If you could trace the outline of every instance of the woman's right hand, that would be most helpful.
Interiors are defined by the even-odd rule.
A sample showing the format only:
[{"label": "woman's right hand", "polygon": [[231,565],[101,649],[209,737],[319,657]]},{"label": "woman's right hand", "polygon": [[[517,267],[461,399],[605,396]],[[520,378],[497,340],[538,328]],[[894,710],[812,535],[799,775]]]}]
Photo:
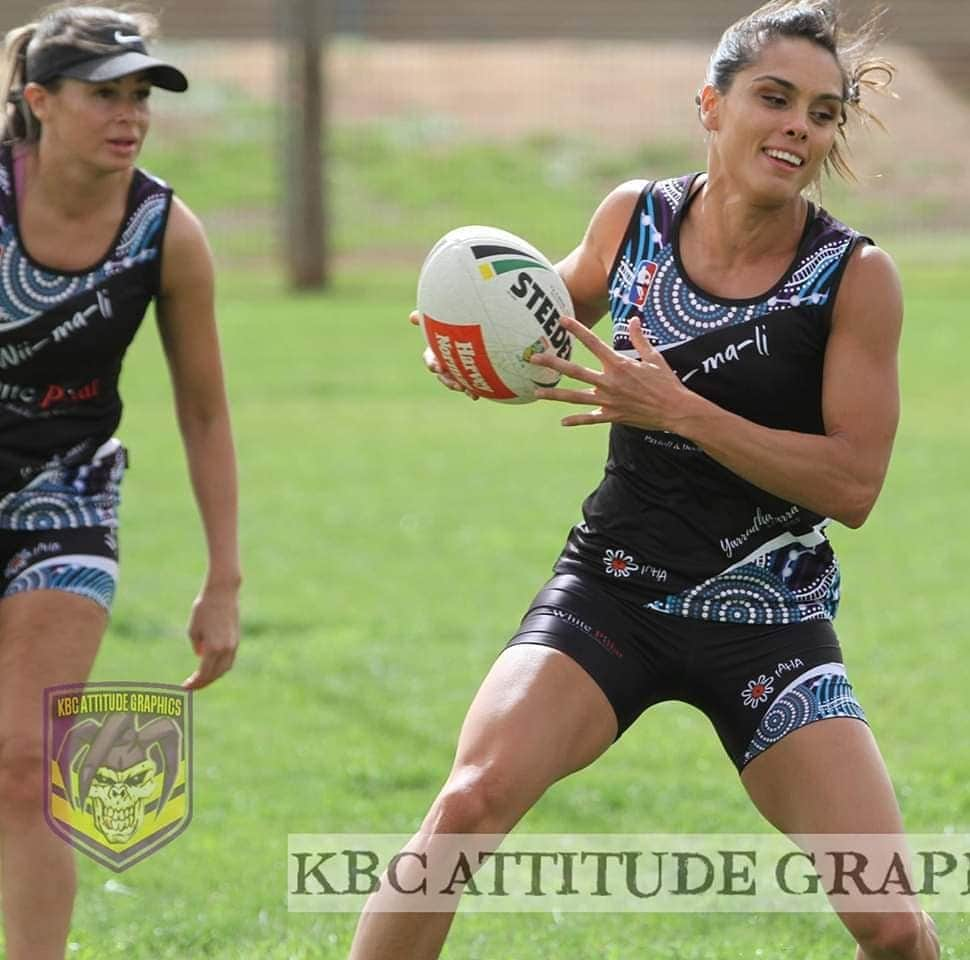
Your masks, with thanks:
[{"label": "woman's right hand", "polygon": [[[431,347],[426,347],[423,354],[423,360],[426,367],[448,389],[465,394],[474,400],[479,399],[479,395],[460,384],[442,369]],[[411,324],[420,326],[420,314],[414,310],[409,317]]]}]

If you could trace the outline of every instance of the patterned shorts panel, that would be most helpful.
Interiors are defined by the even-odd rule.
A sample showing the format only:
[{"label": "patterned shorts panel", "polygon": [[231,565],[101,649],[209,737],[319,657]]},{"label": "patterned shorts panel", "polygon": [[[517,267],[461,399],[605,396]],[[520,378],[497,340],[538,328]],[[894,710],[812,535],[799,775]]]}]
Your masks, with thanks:
[{"label": "patterned shorts panel", "polygon": [[0,596],[6,597],[37,590],[59,590],[89,598],[109,611],[115,593],[118,575],[118,549],[116,532],[121,483],[127,462],[126,451],[119,441],[113,438],[101,446],[87,462],[73,465],[51,464],[20,489],[0,496]]},{"label": "patterned shorts panel", "polygon": [[865,721],[864,711],[856,699],[842,663],[829,663],[805,672],[776,696],[762,717],[759,725],[743,756],[743,764],[746,764],[790,733],[818,720],[835,717],[849,717]]},{"label": "patterned shorts panel", "polygon": [[75,529],[23,532],[0,529],[0,595],[4,598],[36,590],[58,590],[89,598],[109,611],[115,594],[118,575],[118,551],[115,529],[107,527],[88,527]]}]

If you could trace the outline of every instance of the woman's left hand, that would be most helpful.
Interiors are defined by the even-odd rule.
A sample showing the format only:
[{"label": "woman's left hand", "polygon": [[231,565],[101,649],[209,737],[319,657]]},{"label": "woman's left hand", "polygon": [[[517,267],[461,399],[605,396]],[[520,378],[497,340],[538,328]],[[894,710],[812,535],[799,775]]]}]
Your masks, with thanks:
[{"label": "woman's left hand", "polygon": [[567,416],[561,422],[565,426],[611,423],[620,423],[646,430],[671,430],[676,421],[685,411],[686,403],[695,395],[684,386],[659,352],[649,343],[637,319],[630,323],[629,333],[632,344],[640,356],[640,360],[625,357],[613,350],[583,325],[570,318],[563,318],[562,323],[600,362],[603,370],[590,369],[574,362],[561,359],[549,352],[534,355],[530,362],[555,369],[565,375],[590,385],[591,389],[540,388],[535,392],[536,398],[597,407],[592,412]]},{"label": "woman's left hand", "polygon": [[183,689],[198,690],[209,685],[229,670],[234,662],[239,638],[238,591],[234,588],[205,587],[194,602],[187,631],[194,650],[201,661],[195,672],[182,683]]}]

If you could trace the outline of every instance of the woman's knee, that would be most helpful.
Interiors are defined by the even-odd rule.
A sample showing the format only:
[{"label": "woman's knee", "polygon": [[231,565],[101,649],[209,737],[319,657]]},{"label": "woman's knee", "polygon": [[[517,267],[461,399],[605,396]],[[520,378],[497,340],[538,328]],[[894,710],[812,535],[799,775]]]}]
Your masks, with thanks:
[{"label": "woman's knee", "polygon": [[524,797],[511,779],[494,766],[464,766],[454,771],[434,802],[424,822],[423,832],[441,834],[505,834],[537,798]]},{"label": "woman's knee", "polygon": [[917,955],[915,951],[927,941],[928,931],[927,921],[924,914],[917,912],[868,914],[863,917],[857,917],[854,924],[850,918],[846,918],[864,953],[873,960],[906,960]]},{"label": "woman's knee", "polygon": [[0,740],[0,822],[5,824],[13,820],[30,819],[43,816],[45,759],[41,743],[31,738],[6,737]]}]

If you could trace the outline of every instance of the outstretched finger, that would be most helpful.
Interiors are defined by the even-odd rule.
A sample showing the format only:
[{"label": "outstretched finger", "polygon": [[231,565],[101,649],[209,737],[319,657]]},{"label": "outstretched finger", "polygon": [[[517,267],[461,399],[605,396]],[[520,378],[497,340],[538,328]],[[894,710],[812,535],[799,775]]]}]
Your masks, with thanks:
[{"label": "outstretched finger", "polygon": [[557,388],[538,388],[535,392],[536,398],[546,400],[587,405],[598,403],[594,390],[580,390]]},{"label": "outstretched finger", "polygon": [[549,352],[535,354],[530,358],[530,362],[536,365],[552,368],[573,379],[594,385],[599,385],[602,381],[603,377],[602,373],[568,360],[561,358]]},{"label": "outstretched finger", "polygon": [[602,408],[598,409],[588,413],[569,415],[561,420],[561,425],[565,427],[588,425],[608,424],[613,422],[611,418],[605,413]]},{"label": "outstretched finger", "polygon": [[644,361],[660,356],[659,352],[649,340],[644,331],[639,318],[634,318],[629,325],[629,334],[630,340],[640,357]]},{"label": "outstretched finger", "polygon": [[588,328],[573,318],[563,316],[561,320],[562,325],[592,353],[604,365],[617,357],[615,351]]}]

